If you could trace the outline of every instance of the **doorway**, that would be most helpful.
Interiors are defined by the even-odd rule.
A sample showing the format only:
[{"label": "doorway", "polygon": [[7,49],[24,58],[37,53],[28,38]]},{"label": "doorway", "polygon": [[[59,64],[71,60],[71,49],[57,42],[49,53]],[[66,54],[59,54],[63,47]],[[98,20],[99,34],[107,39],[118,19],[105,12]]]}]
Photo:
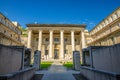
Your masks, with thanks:
[{"label": "doorway", "polygon": [[59,59],[59,50],[58,49],[54,49],[54,59]]}]

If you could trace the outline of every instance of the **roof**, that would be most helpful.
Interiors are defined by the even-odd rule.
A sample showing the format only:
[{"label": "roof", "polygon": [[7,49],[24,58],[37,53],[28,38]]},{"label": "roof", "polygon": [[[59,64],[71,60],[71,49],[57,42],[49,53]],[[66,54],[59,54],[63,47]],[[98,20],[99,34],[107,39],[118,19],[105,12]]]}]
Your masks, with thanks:
[{"label": "roof", "polygon": [[27,27],[81,27],[85,28],[87,26],[84,24],[26,24]]}]

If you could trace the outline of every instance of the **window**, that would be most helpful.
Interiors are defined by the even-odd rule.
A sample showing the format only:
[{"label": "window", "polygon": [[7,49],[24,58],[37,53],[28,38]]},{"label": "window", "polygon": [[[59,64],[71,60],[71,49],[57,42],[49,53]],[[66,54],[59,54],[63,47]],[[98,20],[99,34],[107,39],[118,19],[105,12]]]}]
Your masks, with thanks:
[{"label": "window", "polygon": [[113,17],[114,16],[111,16],[112,22],[114,20]]},{"label": "window", "polygon": [[104,26],[106,26],[106,22],[104,20],[103,24],[104,22]]},{"label": "window", "polygon": [[115,12],[115,17],[118,18],[118,14],[116,13]]},{"label": "window", "polygon": [[67,42],[68,40],[69,39],[65,38],[64,41]]},{"label": "window", "polygon": [[54,38],[54,42],[59,42],[59,38]]},{"label": "window", "polygon": [[68,54],[68,50],[64,50],[64,53],[67,54]]},{"label": "window", "polygon": [[98,25],[97,30],[100,30],[99,26]]},{"label": "window", "polygon": [[4,30],[4,33],[6,33],[6,30]]},{"label": "window", "polygon": [[75,42],[77,42],[77,39],[75,39]]},{"label": "window", "polygon": [[100,29],[102,29],[102,25],[100,25]]},{"label": "window", "polygon": [[11,36],[12,38],[12,33]]},{"label": "window", "polygon": [[108,23],[108,19],[107,18],[105,22],[107,26]]},{"label": "window", "polygon": [[48,55],[48,50],[45,50],[45,55]]},{"label": "window", "polygon": [[6,26],[8,27],[8,22],[6,22]]},{"label": "window", "polygon": [[45,41],[48,42],[49,40],[50,39],[46,38]]},{"label": "window", "polygon": [[103,28],[105,26],[103,21],[102,26]]},{"label": "window", "polygon": [[36,38],[36,41],[38,41],[38,38]]},{"label": "window", "polygon": [[109,18],[109,23],[112,22],[112,17]]}]

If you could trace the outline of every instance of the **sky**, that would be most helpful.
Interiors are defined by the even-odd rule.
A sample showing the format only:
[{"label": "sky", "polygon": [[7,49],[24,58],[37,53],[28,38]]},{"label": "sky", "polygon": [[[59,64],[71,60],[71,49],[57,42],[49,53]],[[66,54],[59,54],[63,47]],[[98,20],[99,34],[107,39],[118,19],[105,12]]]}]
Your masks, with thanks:
[{"label": "sky", "polygon": [[2,13],[8,18],[12,21],[17,21],[22,27],[26,28],[26,24],[32,23],[49,24],[86,24],[86,29],[90,30],[101,21],[116,9],[119,7],[120,7],[120,0],[0,0],[0,12]]}]

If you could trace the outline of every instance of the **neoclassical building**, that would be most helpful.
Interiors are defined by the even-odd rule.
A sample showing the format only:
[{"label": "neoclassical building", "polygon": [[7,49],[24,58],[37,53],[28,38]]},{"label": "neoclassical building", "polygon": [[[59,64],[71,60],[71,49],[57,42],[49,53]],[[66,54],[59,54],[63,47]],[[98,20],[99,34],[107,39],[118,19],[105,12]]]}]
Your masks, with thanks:
[{"label": "neoclassical building", "polygon": [[88,46],[108,46],[120,43],[120,8],[118,8],[115,10],[98,24],[90,31],[85,30],[85,25],[81,25],[63,24],[27,24],[28,30],[28,42],[27,47],[32,49],[32,51],[39,50],[41,51],[42,57],[44,59],[72,59],[72,54],[74,50],[77,50],[81,52],[81,48],[82,49]]},{"label": "neoclassical building", "polygon": [[28,42],[27,47],[32,49],[32,51],[39,50],[41,51],[42,59],[72,59],[72,52],[76,50],[81,51],[81,49],[86,47],[86,41],[85,37],[86,39],[85,33],[86,35],[85,26],[86,25],[81,25],[65,24],[27,24],[28,30]]},{"label": "neoclassical building", "polygon": [[20,37],[22,32],[19,28],[19,24],[16,22],[12,22],[6,17],[1,13],[0,14],[0,44],[9,45],[21,45],[21,38]]}]

